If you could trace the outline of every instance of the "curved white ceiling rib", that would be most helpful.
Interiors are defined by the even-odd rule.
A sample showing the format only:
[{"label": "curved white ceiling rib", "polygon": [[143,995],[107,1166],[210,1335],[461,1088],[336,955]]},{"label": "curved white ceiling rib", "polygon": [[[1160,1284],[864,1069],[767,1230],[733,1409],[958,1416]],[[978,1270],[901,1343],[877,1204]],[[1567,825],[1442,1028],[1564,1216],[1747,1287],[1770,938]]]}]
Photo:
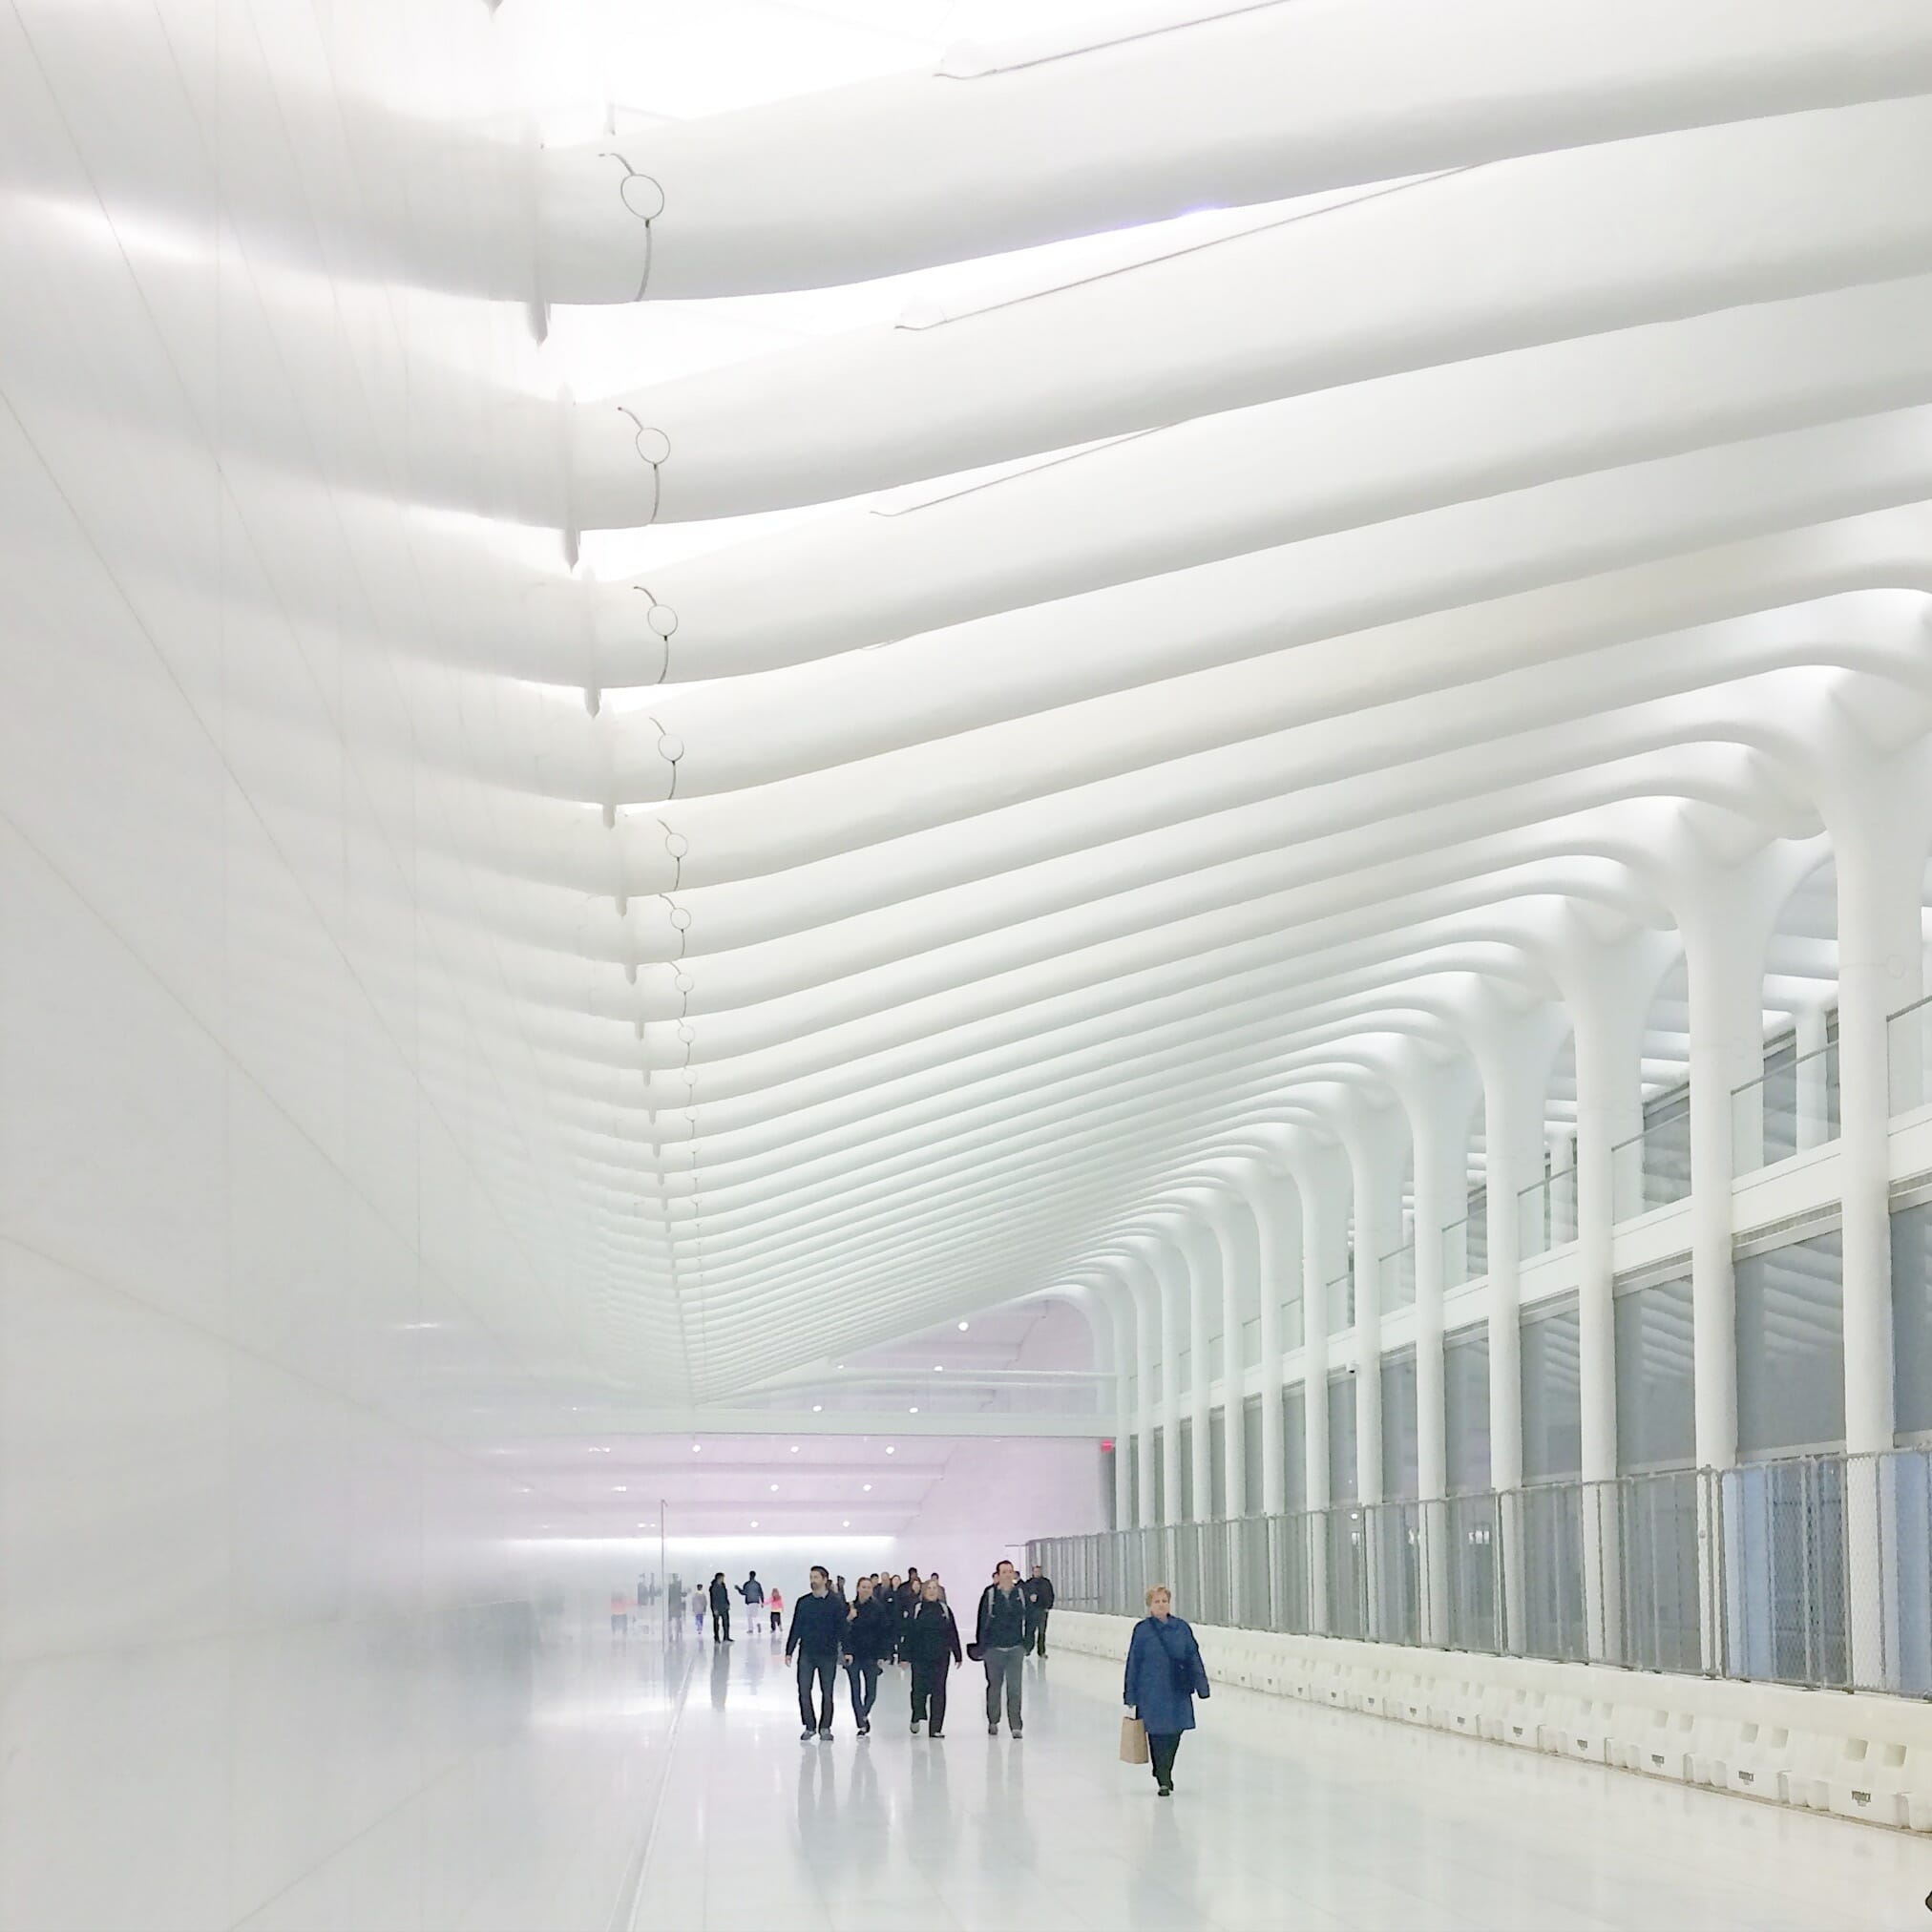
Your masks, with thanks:
[{"label": "curved white ceiling rib", "polygon": [[[1579,951],[1649,930],[1660,981],[1643,1045],[1653,1083],[1684,1065],[1687,1019],[1673,928],[1699,866],[1746,858],[1790,891],[1821,864],[1829,759],[1925,735],[1932,709],[1932,15],[1916,0],[1710,5],[1309,0],[1297,5],[1103,11],[1091,34],[926,58],[911,73],[540,154],[456,131],[410,197],[415,282],[553,304],[544,394],[459,368],[424,368],[389,447],[344,455],[339,514],[351,541],[408,501],[413,592],[355,618],[390,632],[426,799],[418,893],[445,972],[513,993],[518,1092],[572,1174],[584,1333],[627,1393],[720,1398],[979,1306],[1050,1290],[1207,1186],[1209,1161],[1260,1146],[1284,1163],[1432,1059],[1466,1060],[1481,1018],[1558,1001]],[[1763,1002],[1775,1014],[1830,991],[1837,946],[1814,878],[1770,947]],[[882,292],[838,284],[1082,237],[1078,249]],[[536,218],[489,223],[459,184],[472,145],[493,197],[536,166]],[[406,244],[384,207],[343,253],[388,274]],[[241,459],[289,470],[307,425],[260,424]],[[600,326],[610,378],[586,387],[571,359]],[[1177,230],[1096,237],[1213,204]],[[1548,1119],[1576,1103],[1560,1070]]]},{"label": "curved white ceiling rib", "polygon": [[1916,97],[1567,151],[1435,178],[1025,297],[962,310],[932,326],[864,329],[627,395],[577,414],[572,439],[572,513],[584,528],[744,514],[880,489],[1293,394],[1584,334],[1932,270],[1932,211],[1918,189],[1932,166],[1932,99]]},{"label": "curved white ceiling rib", "polygon": [[931,73],[900,74],[681,126],[655,127],[543,156],[541,284],[548,300],[575,303],[750,293],[855,282],[1166,218],[1207,205],[1236,206],[1530,153],[1932,90],[1932,23],[1912,0],[1848,0],[1827,9],[1800,0],[1761,0],[1749,13],[1672,0],[1630,0],[1617,9],[1563,0],[1529,8],[1509,0],[1296,0],[1236,9],[1205,0],[998,48],[958,47]]}]

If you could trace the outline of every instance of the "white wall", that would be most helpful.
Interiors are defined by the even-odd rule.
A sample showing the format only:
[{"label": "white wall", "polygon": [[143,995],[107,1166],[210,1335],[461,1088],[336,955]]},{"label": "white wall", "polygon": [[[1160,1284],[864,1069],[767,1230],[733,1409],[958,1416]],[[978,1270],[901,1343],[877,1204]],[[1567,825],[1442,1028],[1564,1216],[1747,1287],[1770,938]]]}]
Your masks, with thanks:
[{"label": "white wall", "polygon": [[[284,268],[239,210],[403,193],[395,156],[347,149],[334,96],[368,77],[430,118],[507,99],[508,37],[474,0],[288,8],[219,0],[31,0],[0,11],[0,164],[9,268],[0,281],[0,1923],[11,1928],[604,1922],[636,1826],[603,1809],[654,1747],[649,1722],[600,1722],[618,1685],[602,1621],[604,1571],[536,1538],[563,1507],[512,1480],[492,1431],[555,1410],[584,1365],[567,1311],[573,1217],[538,1102],[509,1137],[504,1098],[530,1079],[487,933],[488,882],[450,858],[466,770],[415,754],[421,724],[466,702],[421,643],[464,618],[462,584],[423,584],[410,547],[405,448],[410,373],[454,356],[495,383],[536,380],[521,314]],[[123,218],[131,186],[157,165],[199,173],[202,219],[181,233]],[[515,200],[476,180],[479,224]],[[353,472],[391,479],[389,492],[351,491]]]}]

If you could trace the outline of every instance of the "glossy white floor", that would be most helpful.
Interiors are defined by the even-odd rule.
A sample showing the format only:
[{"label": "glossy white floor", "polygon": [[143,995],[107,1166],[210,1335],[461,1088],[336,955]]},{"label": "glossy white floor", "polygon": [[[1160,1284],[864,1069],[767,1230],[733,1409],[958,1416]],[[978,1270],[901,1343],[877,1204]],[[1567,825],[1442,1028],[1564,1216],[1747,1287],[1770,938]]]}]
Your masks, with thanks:
[{"label": "glossy white floor", "polygon": [[756,1927],[1301,1928],[1899,1928],[1924,1922],[1932,1853],[1903,1837],[1228,1690],[1215,1697],[1181,1753],[1175,1799],[1160,1801],[1145,1772],[1117,1762],[1118,1670],[1067,1653],[1028,1667],[1026,1738],[987,1738],[976,1667],[958,1672],[944,1741],[910,1737],[906,1673],[887,1671],[870,1740],[856,1740],[844,1697],[832,1744],[800,1744],[792,1678],[772,1644],[744,1641],[697,1659],[688,1682],[632,1921],[636,1932]]}]

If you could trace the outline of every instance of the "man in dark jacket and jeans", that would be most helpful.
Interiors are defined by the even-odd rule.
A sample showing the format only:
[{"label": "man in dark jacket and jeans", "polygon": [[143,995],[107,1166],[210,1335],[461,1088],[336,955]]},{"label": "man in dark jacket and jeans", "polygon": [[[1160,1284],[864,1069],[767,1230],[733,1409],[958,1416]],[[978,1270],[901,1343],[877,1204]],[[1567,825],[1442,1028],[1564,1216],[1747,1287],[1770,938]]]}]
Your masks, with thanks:
[{"label": "man in dark jacket and jeans", "polygon": [[[830,1591],[828,1571],[814,1564],[809,1573],[810,1593],[796,1601],[785,1653],[788,1659],[797,1652],[797,1677],[800,1712],[804,1727],[800,1740],[831,1739],[835,1686],[849,1608],[843,1599]],[[813,1680],[818,1686],[818,1708],[814,1710]]]},{"label": "man in dark jacket and jeans", "polygon": [[1048,1616],[1055,1601],[1054,1586],[1044,1575],[1040,1564],[1033,1564],[1029,1578],[1020,1586],[1028,1606],[1027,1638],[1026,1647],[1042,1658],[1046,1657],[1045,1637]]},{"label": "man in dark jacket and jeans", "polygon": [[1012,1562],[1002,1559],[979,1602],[976,1623],[976,1644],[987,1676],[986,1705],[989,1735],[998,1736],[1002,1686],[1009,1732],[1016,1740],[1023,1735],[1021,1700],[1022,1668],[1027,1640],[1028,1606]]}]

